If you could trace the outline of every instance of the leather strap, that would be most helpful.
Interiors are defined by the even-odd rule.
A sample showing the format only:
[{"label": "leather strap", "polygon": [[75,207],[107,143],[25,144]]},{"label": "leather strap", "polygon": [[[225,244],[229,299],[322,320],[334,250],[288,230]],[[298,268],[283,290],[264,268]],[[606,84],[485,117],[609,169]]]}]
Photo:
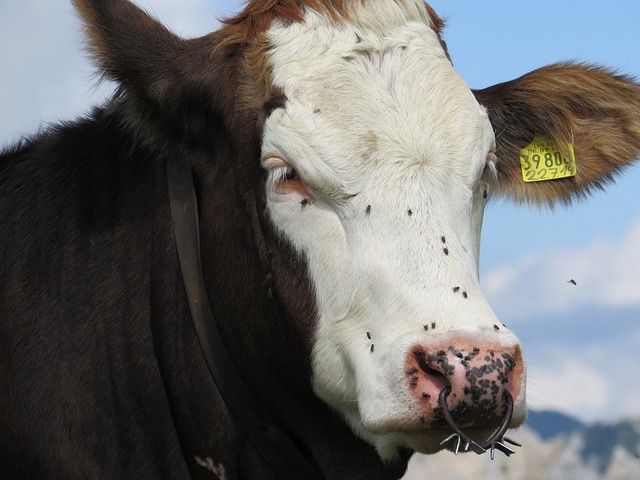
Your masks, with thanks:
[{"label": "leather strap", "polygon": [[325,477],[302,454],[291,439],[278,427],[251,394],[241,379],[226,349],[213,316],[205,286],[201,263],[198,210],[191,167],[173,155],[168,158],[167,167],[167,176],[171,209],[179,261],[192,318],[201,348],[211,375],[226,405],[234,419],[266,462],[279,474],[279,478],[295,480],[321,480]]}]

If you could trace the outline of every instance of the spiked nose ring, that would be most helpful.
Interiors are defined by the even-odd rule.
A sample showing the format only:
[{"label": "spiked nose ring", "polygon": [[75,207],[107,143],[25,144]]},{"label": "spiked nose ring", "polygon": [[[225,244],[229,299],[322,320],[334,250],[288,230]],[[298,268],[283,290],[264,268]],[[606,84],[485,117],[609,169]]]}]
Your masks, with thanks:
[{"label": "spiked nose ring", "polygon": [[453,452],[457,455],[460,451],[465,452],[472,451],[479,455],[483,454],[489,451],[492,461],[495,457],[495,451],[498,450],[509,456],[516,452],[506,444],[508,444],[518,447],[523,446],[504,435],[511,421],[513,410],[513,400],[511,394],[506,390],[503,391],[504,402],[506,406],[506,411],[502,423],[486,441],[482,443],[478,443],[465,434],[455,421],[446,402],[446,400],[451,391],[451,385],[447,384],[442,390],[439,396],[438,403],[441,408],[442,414],[447,424],[454,433],[443,440],[439,445],[444,445],[452,441],[454,442]]}]

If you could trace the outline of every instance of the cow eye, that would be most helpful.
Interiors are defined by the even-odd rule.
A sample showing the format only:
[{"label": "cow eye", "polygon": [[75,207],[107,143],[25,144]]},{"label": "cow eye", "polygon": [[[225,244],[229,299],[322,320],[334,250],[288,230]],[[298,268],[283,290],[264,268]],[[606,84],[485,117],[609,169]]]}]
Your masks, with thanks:
[{"label": "cow eye", "polygon": [[272,192],[279,195],[284,195],[297,194],[307,198],[309,195],[304,183],[298,172],[282,159],[277,157],[273,157],[266,160],[264,163],[269,172],[269,180]]}]

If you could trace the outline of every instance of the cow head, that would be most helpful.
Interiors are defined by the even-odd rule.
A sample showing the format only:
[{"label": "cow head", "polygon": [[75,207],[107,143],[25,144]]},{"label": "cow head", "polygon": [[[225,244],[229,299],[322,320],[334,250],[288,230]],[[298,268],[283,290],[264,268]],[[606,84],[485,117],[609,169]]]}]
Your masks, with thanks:
[{"label": "cow head", "polygon": [[[268,249],[283,246],[303,265],[314,298],[298,299],[301,289],[291,288],[289,262],[270,262],[273,284],[289,318],[310,323],[309,352],[314,393],[340,413],[358,435],[376,447],[382,458],[390,458],[399,447],[434,453],[447,434],[439,393],[450,384],[447,406],[457,423],[474,438],[485,438],[503,418],[508,391],[515,404],[512,427],[523,422],[525,415],[525,365],[519,339],[495,317],[480,288],[478,274],[480,233],[485,203],[495,195],[536,204],[566,202],[608,182],[612,174],[634,159],[640,150],[640,89],[632,81],[593,67],[565,64],[540,69],[512,82],[473,92],[454,69],[441,36],[442,21],[420,0],[256,1],[212,35],[192,40],[179,39],[125,0],[101,1],[73,0],[88,24],[91,47],[105,74],[121,84],[118,106],[140,140],[155,148],[176,148],[205,155],[223,130],[242,173],[238,175],[241,194],[256,188],[257,216],[265,214]],[[524,184],[518,154],[537,134],[563,147],[572,142],[578,162],[577,175],[571,178]]]}]

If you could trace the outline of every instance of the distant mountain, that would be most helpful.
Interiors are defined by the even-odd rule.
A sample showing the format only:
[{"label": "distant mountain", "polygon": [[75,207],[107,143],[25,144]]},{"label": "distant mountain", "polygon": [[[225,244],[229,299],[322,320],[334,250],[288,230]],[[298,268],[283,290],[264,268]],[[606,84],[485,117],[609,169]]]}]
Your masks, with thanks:
[{"label": "distant mountain", "polygon": [[638,428],[638,422],[634,423],[629,421],[621,421],[614,424],[597,424],[589,426],[583,431],[581,435],[583,442],[581,453],[583,460],[594,462],[601,473],[604,473],[610,465],[612,457],[616,448],[621,448],[627,451],[631,455],[640,458],[640,428]]},{"label": "distant mountain", "polygon": [[584,462],[593,464],[600,473],[604,473],[610,465],[612,457],[616,448],[626,450],[631,456],[640,457],[640,429],[638,424],[630,421],[620,421],[613,423],[598,423],[587,425],[572,417],[555,411],[529,411],[526,425],[537,433],[545,443],[560,437],[566,437],[575,433],[580,440],[581,446],[579,453]]},{"label": "distant mountain", "polygon": [[544,411],[535,411],[529,410],[526,425],[536,432],[542,439],[546,441],[584,429],[585,425],[581,422],[573,417],[564,414],[559,412],[546,410]]}]

